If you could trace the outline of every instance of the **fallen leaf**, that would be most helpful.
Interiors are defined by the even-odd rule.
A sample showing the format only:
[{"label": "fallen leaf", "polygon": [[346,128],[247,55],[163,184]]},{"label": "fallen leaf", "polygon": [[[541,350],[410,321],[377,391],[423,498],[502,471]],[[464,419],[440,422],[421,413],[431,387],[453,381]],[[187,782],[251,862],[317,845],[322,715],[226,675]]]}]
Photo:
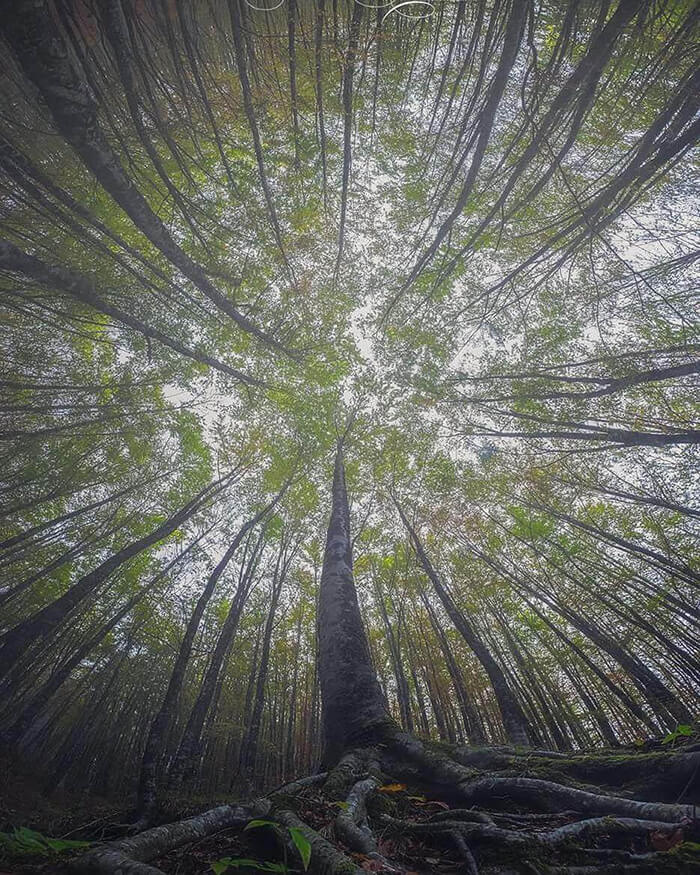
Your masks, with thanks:
[{"label": "fallen leaf", "polygon": [[377,845],[378,850],[380,854],[385,857],[391,857],[395,854],[399,847],[399,843],[395,839],[380,838]]},{"label": "fallen leaf", "polygon": [[407,785],[400,783],[392,783],[385,785],[381,786],[378,788],[380,792],[394,793],[404,791],[407,789]]},{"label": "fallen leaf", "polygon": [[664,852],[672,849],[683,842],[683,829],[679,827],[670,834],[662,831],[652,831],[649,836],[651,846],[657,851]]}]

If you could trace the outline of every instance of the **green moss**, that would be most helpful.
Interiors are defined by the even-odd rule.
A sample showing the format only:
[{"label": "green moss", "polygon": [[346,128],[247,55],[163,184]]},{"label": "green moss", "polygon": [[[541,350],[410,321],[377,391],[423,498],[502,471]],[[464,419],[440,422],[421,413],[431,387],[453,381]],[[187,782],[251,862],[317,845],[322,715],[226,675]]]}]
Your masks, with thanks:
[{"label": "green moss", "polygon": [[428,739],[422,739],[422,743],[426,749],[438,753],[452,757],[458,748],[459,746],[453,743],[450,743],[438,740]]},{"label": "green moss", "polygon": [[700,843],[688,841],[684,841],[669,852],[669,855],[680,856],[686,856],[700,863]]}]

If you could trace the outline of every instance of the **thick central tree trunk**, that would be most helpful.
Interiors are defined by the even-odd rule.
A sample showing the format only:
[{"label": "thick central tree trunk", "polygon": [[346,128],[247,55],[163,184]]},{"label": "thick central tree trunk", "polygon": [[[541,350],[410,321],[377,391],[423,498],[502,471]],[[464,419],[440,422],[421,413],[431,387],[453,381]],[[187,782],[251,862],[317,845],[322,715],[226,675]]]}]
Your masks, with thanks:
[{"label": "thick central tree trunk", "polygon": [[384,696],[378,683],[361,617],[354,584],[349,510],[345,481],[342,443],[338,444],[335,463],[332,494],[332,508],[324,556],[319,595],[319,671],[323,710],[323,726],[326,749],[324,759],[332,764],[348,748],[367,744],[381,727],[393,725]]}]

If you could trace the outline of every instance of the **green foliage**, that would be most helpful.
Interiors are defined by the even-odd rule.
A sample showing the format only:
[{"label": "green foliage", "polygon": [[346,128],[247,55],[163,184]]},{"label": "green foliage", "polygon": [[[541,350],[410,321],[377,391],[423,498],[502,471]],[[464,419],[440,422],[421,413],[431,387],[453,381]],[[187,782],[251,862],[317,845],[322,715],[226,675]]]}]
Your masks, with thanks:
[{"label": "green foliage", "polygon": [[687,724],[679,724],[676,729],[665,736],[662,741],[663,744],[672,744],[679,739],[689,737],[693,735],[694,731],[692,726]]},{"label": "green foliage", "polygon": [[307,871],[311,858],[312,848],[311,844],[301,829],[294,827],[289,827],[289,834],[301,858],[304,871]]},{"label": "green foliage", "polygon": [[556,522],[553,518],[532,512],[528,509],[514,506],[508,508],[510,514],[515,520],[515,524],[512,528],[512,532],[518,537],[527,540],[540,540],[549,536],[554,530],[556,526]]},{"label": "green foliage", "polygon": [[289,872],[287,865],[281,862],[271,862],[259,861],[249,858],[222,858],[218,860],[211,862],[210,866],[215,875],[220,875],[230,869],[253,869],[258,871],[284,873]]},{"label": "green foliage", "polygon": [[246,824],[244,831],[264,827],[268,827],[277,828],[280,826],[275,821],[263,819],[253,819]]},{"label": "green foliage", "polygon": [[[308,868],[311,857],[312,848],[310,843],[301,829],[294,827],[288,827],[288,833],[301,858],[304,870],[305,872]],[[263,819],[253,819],[245,826],[245,831],[258,828],[269,827],[278,832],[282,831],[280,825],[274,821]],[[283,869],[266,870],[269,871],[287,871],[286,867]]]},{"label": "green foliage", "polygon": [[10,833],[0,832],[0,847],[5,853],[15,856],[48,856],[73,850],[85,848],[90,846],[90,842],[84,841],[53,838],[26,827],[17,827]]}]

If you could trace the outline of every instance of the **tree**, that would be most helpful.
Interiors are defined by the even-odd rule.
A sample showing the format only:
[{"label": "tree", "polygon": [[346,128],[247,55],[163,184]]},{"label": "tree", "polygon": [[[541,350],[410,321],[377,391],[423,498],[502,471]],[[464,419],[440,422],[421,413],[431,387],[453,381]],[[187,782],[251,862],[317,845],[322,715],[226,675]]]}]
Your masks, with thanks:
[{"label": "tree", "polygon": [[[692,217],[700,83],[698,8],[686,0],[400,2],[264,3],[224,0],[189,5],[160,0],[22,0],[0,15],[5,75],[0,93],[0,655],[0,725],[9,771],[27,775],[40,797],[61,793],[69,810],[98,795],[123,809],[111,834],[129,828],[133,842],[111,851],[139,856],[165,845],[145,828],[230,796],[246,800],[292,780],[293,789],[164,830],[183,841],[210,824],[246,824],[254,811],[278,825],[239,831],[235,840],[263,865],[254,834],[285,842],[288,864],[312,841],[312,865],[427,870],[459,855],[467,870],[693,868],[695,826],[677,819],[695,802],[700,682],[696,492],[698,343],[693,320],[698,256]],[[44,828],[41,812],[22,813],[30,792],[8,802],[18,821]],[[583,824],[581,814],[607,807],[617,820]],[[622,809],[613,797],[679,808]],[[674,827],[650,827],[649,813]]]},{"label": "tree", "polygon": [[[535,776],[493,777],[491,769],[512,762],[527,772],[529,752],[510,748],[497,750],[437,749],[402,731],[390,715],[374,671],[357,600],[352,571],[352,544],[342,445],[339,440],[334,466],[331,513],[324,555],[319,604],[319,670],[323,700],[325,755],[330,771],[283,786],[247,808],[224,806],[178,824],[148,831],[137,837],[90,853],[77,862],[77,871],[113,872],[125,866],[139,867],[133,860],[149,860],[180,843],[225,827],[254,824],[261,811],[274,823],[300,831],[296,846],[317,868],[338,873],[363,871],[350,858],[305,824],[288,808],[290,796],[322,781],[324,794],[345,800],[335,820],[335,833],[345,846],[384,867],[393,865],[378,852],[377,837],[367,824],[367,799],[380,788],[384,774],[437,788],[463,804],[487,807],[490,801],[508,799],[525,808],[573,809],[578,819],[543,833],[532,829],[539,816],[458,809],[424,823],[404,820],[385,813],[377,816],[382,829],[397,832],[451,837],[468,868],[478,872],[472,846],[511,847],[524,855],[543,851],[566,858],[568,843],[602,834],[646,834],[650,829],[662,837],[677,833],[692,816],[692,805],[644,802],[625,797],[594,793]],[[554,752],[538,751],[535,758],[567,771]],[[592,768],[590,758],[566,760],[575,776],[578,767]],[[513,820],[530,825],[529,830],[511,828]],[[576,846],[575,854],[587,854],[583,847]],[[605,770],[605,756],[596,764]]]}]

